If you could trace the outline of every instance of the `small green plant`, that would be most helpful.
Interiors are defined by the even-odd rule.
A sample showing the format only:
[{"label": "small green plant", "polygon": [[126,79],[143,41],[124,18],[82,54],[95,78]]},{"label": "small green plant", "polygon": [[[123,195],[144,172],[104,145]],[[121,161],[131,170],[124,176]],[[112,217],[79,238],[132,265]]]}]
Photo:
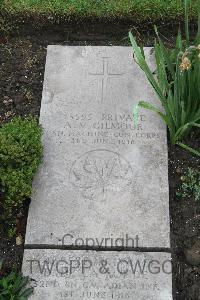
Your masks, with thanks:
[{"label": "small green plant", "polygon": [[193,196],[196,201],[200,201],[200,171],[196,170],[192,168],[188,168],[188,169],[184,176],[181,177],[182,182],[181,186],[177,192],[177,196],[184,198]]},{"label": "small green plant", "polygon": [[32,190],[32,181],[35,174],[41,161],[43,149],[41,140],[42,130],[36,119],[31,117],[24,119],[19,117],[13,119],[11,122],[4,125],[0,128],[0,189],[4,196],[0,198],[1,226],[2,228],[2,222],[7,222],[9,226],[8,231],[13,233],[13,225],[14,227],[13,217],[19,210],[21,208],[24,201],[31,196]]},{"label": "small green plant", "polygon": [[146,61],[143,47],[139,47],[131,32],[129,34],[130,40],[133,48],[136,61],[144,72],[145,72],[146,76],[156,92],[161,102],[165,112],[149,103],[142,101],[134,108],[135,115],[137,120],[138,110],[139,106],[156,112],[164,121],[167,125],[170,133],[170,138],[172,143],[180,146],[200,156],[200,152],[190,147],[183,142],[190,132],[193,127],[200,127],[200,42],[200,2],[199,5],[198,30],[196,39],[193,44],[190,42],[188,14],[190,0],[185,0],[185,22],[186,40],[183,40],[179,30],[175,49],[170,49],[166,47],[159,36],[157,29],[155,28],[157,37],[154,48],[156,63],[156,76],[153,75]]},{"label": "small green plant", "polygon": [[18,272],[11,272],[9,275],[5,276],[1,279],[0,280],[0,300],[27,300],[29,297],[33,292],[33,288],[27,288],[27,286],[30,280],[28,277],[25,277],[21,274],[16,273]]}]

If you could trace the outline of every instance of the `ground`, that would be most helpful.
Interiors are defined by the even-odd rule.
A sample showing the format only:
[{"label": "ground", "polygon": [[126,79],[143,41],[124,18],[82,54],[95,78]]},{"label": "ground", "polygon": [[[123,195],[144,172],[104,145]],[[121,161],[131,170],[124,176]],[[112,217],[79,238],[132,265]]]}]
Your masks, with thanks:
[{"label": "ground", "polygon": [[[158,0],[143,0],[141,1],[135,0],[69,0],[65,1],[61,0],[11,0],[0,0],[0,4],[4,10],[5,10],[9,13],[20,13],[24,12],[29,14],[33,12],[39,14],[43,13],[47,14],[48,13],[59,14],[68,19],[75,18],[100,18],[105,20],[114,19],[130,19],[135,22],[141,22],[149,20],[154,21],[164,19],[165,21],[175,19],[173,20],[181,19],[184,11],[182,0],[172,0],[168,1]],[[197,15],[198,0],[192,0],[190,15],[193,17]]]},{"label": "ground", "polygon": [[[154,37],[151,28],[151,23],[142,26],[132,22],[116,21],[106,24],[99,21],[81,22],[83,23],[59,21],[59,26],[55,17],[48,19],[40,19],[42,16],[35,18],[25,16],[20,17],[15,24],[12,18],[6,14],[1,20],[0,49],[0,123],[6,122],[15,115],[19,115],[26,116],[30,114],[39,116],[46,52],[46,48],[48,44],[82,45],[128,45],[127,33],[129,29],[133,29],[136,33],[139,39],[147,46],[152,46]],[[171,240],[173,263],[173,277],[174,299],[198,300],[200,293],[200,266],[191,265],[186,258],[186,250],[199,240],[200,229],[200,205],[191,198],[181,199],[176,196],[177,189],[181,182],[181,177],[188,166],[192,166],[196,167],[200,165],[199,159],[177,147],[169,145],[169,175],[170,197],[171,233]],[[23,253],[23,245],[16,247],[15,238],[11,239],[2,236],[0,246],[0,257],[4,258],[6,263],[4,271],[14,266],[19,270]],[[158,25],[166,42],[173,45],[175,32],[177,31],[177,24],[173,23],[168,24],[160,22]],[[19,217],[18,215],[18,226],[17,230],[24,238],[25,230],[28,201]],[[200,145],[199,137],[195,135],[188,142],[198,149]],[[195,27],[191,27],[193,34]]]}]

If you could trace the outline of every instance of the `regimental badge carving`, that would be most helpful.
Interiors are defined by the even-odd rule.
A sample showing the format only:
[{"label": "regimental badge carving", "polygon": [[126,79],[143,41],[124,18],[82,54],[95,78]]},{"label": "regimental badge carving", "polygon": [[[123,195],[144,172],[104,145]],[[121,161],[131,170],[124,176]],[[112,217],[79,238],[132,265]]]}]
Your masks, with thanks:
[{"label": "regimental badge carving", "polygon": [[107,150],[100,149],[87,152],[76,160],[73,164],[70,171],[69,179],[72,185],[79,190],[84,198],[92,200],[106,200],[108,195],[112,192],[116,193],[126,189],[132,183],[133,175],[132,169],[130,163],[118,153]]}]

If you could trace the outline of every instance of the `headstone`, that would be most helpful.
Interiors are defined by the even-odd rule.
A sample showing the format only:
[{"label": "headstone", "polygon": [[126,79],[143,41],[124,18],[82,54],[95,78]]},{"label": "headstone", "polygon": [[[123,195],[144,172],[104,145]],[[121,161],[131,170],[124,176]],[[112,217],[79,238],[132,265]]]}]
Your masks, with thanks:
[{"label": "headstone", "polygon": [[[133,60],[131,47],[82,47],[48,46],[40,120],[43,127],[44,159],[33,185],[34,190],[28,220],[22,272],[34,279],[35,290],[31,300],[58,300],[103,299],[172,300],[171,256],[168,252],[170,246],[169,233],[168,179],[166,127],[157,115],[142,109],[138,116],[138,122],[134,122],[133,107],[140,100],[145,100],[159,106],[159,102],[140,69]],[[145,52],[154,71],[154,59],[148,47]]]},{"label": "headstone", "polygon": [[90,299],[95,300],[103,299],[108,300],[117,300],[121,299],[138,300],[172,300],[172,293],[171,266],[170,255],[165,253],[118,252],[106,251],[102,252],[88,251],[44,250],[25,250],[23,266],[23,271],[24,275],[29,275],[34,281],[30,284],[35,287],[34,293],[29,300],[60,300],[64,299],[75,300],[86,300]]},{"label": "headstone", "polygon": [[[166,128],[160,118],[155,114],[146,110],[140,110],[137,125],[133,119],[133,107],[140,100],[148,101],[159,106],[159,101],[133,58],[133,53],[131,47],[84,47],[48,46],[44,85],[41,109],[40,121],[44,129],[44,158],[43,163],[34,181],[34,190],[27,223],[26,245],[69,245],[77,246],[84,245],[89,241],[89,245],[95,248],[104,247],[114,249],[125,245],[116,239],[131,240],[130,248],[141,247],[159,247],[170,248],[169,232],[168,179]],[[154,60],[150,48],[146,48],[145,52],[154,71]]]}]

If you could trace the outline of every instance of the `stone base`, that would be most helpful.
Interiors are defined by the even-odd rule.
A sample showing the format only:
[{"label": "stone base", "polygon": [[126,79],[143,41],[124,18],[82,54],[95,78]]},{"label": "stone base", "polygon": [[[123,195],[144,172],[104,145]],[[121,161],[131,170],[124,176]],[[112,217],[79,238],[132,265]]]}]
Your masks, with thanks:
[{"label": "stone base", "polygon": [[35,287],[34,294],[29,300],[57,300],[68,299],[72,300],[89,299],[97,300],[98,299],[104,299],[108,300],[115,299],[158,300],[172,300],[171,254],[166,253],[146,253],[126,251],[127,252],[106,251],[102,252],[88,251],[56,250],[43,250],[25,250],[22,270],[24,274],[29,276],[34,280],[31,284]]}]

